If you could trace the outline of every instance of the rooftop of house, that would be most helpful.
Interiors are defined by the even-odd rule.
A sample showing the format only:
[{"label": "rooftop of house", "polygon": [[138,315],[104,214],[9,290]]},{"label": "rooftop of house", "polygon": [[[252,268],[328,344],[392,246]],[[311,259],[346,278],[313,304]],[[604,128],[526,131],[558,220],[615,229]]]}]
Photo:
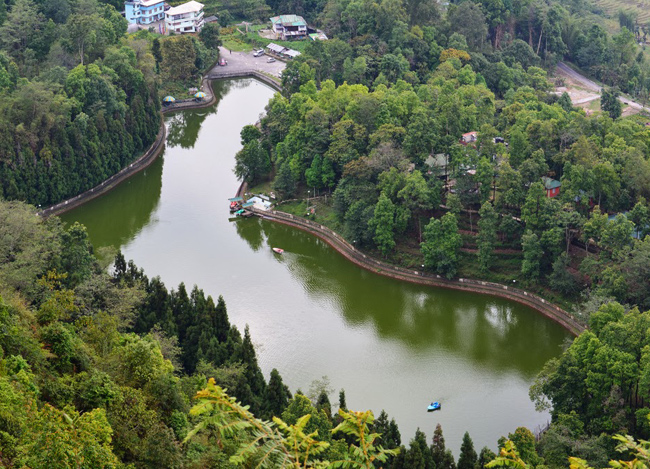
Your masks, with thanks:
[{"label": "rooftop of house", "polygon": [[141,2],[141,6],[146,7],[154,6],[160,4],[161,6],[164,2],[164,0],[142,0]]},{"label": "rooftop of house", "polygon": [[203,9],[204,5],[201,3],[191,0],[191,1],[172,8],[166,11],[166,14],[170,16],[183,14],[188,13],[201,11]]},{"label": "rooftop of house", "polygon": [[553,179],[549,177],[542,177],[542,180],[546,189],[549,190],[556,188],[561,187],[561,182],[557,180]]},{"label": "rooftop of house", "polygon": [[270,21],[274,24],[280,23],[284,26],[306,26],[307,24],[302,16],[295,15],[281,15],[274,17],[270,18]]},{"label": "rooftop of house", "polygon": [[269,43],[266,47],[270,50],[277,53],[280,53],[286,49],[286,47],[278,45],[274,43]]},{"label": "rooftop of house", "polygon": [[319,30],[315,33],[309,34],[310,39],[314,41],[317,40],[328,40],[328,38],[325,33]]}]

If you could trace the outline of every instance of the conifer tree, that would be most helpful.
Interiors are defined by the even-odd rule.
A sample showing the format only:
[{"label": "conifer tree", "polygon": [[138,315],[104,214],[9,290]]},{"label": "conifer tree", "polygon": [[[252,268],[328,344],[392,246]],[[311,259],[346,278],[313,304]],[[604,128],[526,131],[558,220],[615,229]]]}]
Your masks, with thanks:
[{"label": "conifer tree", "polygon": [[220,295],[218,299],[215,311],[214,310],[213,322],[215,333],[217,337],[220,342],[226,342],[230,328],[230,324],[227,312],[227,310],[224,298]]},{"label": "conifer tree", "polygon": [[442,468],[455,469],[456,467],[454,459],[451,451],[446,449],[441,425],[437,424],[433,437],[433,442],[430,448],[436,467]]},{"label": "conifer tree", "polygon": [[171,303],[173,315],[176,321],[179,339],[179,343],[184,346],[187,330],[193,319],[192,314],[190,300],[184,283],[180,283],[176,292],[172,291],[171,298]]},{"label": "conifer tree", "polygon": [[341,389],[339,393],[339,409],[346,411],[347,411],[347,409],[346,398],[344,389]]},{"label": "conifer tree", "polygon": [[437,465],[434,461],[432,453],[429,449],[426,440],[426,436],[418,427],[414,439],[411,441],[410,446],[405,458],[406,467],[420,469],[436,469]]},{"label": "conifer tree", "polygon": [[265,410],[265,418],[269,419],[274,416],[280,416],[287,406],[289,401],[292,397],[288,387],[284,384],[280,373],[274,368],[271,372],[267,392]]},{"label": "conifer tree", "polygon": [[491,450],[487,447],[483,447],[479,455],[477,465],[480,469],[484,468],[486,464],[487,464],[496,458],[496,454]]},{"label": "conifer tree", "polygon": [[497,231],[498,215],[490,202],[485,202],[479,211],[480,218],[478,224],[479,228],[478,243],[478,250],[479,264],[482,271],[486,271],[492,266],[494,255],[494,250],[497,239]]},{"label": "conifer tree", "polygon": [[325,390],[321,390],[320,394],[319,394],[316,407],[319,411],[323,411],[328,417],[331,421],[332,416],[331,405],[327,392]]},{"label": "conifer tree", "polygon": [[478,457],[476,452],[474,448],[473,442],[468,432],[465,432],[463,438],[458,461],[458,469],[474,469],[478,461]]},{"label": "conifer tree", "polygon": [[250,387],[253,394],[256,398],[260,399],[265,395],[266,389],[266,383],[258,364],[255,349],[250,334],[248,325],[246,325],[245,330],[244,337],[242,341],[242,362],[246,367],[245,374],[246,380]]}]

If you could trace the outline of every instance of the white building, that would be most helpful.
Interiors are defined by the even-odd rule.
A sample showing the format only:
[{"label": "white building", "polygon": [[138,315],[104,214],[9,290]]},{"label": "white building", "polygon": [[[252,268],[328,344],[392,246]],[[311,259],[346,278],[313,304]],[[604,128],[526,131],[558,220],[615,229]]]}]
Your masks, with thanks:
[{"label": "white building", "polygon": [[303,17],[291,14],[293,15],[282,15],[271,18],[272,27],[277,39],[285,40],[294,39],[303,39],[307,37],[308,31],[307,24]]},{"label": "white building", "polygon": [[173,32],[177,34],[199,32],[204,24],[203,4],[193,0],[176,7],[171,8],[165,12],[165,20],[166,28],[169,33]]},{"label": "white building", "polygon": [[165,19],[164,0],[134,0],[125,2],[125,17],[130,24],[136,24],[147,25]]}]

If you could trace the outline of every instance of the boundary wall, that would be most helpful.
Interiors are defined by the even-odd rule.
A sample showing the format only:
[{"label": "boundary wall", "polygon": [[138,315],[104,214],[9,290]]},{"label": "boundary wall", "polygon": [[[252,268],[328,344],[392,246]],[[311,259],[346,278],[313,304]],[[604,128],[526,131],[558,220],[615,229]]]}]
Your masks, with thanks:
[{"label": "boundary wall", "polygon": [[508,299],[530,307],[558,323],[574,335],[578,335],[587,328],[578,322],[566,311],[536,295],[514,287],[486,281],[462,278],[450,280],[437,275],[387,264],[363,253],[358,250],[337,233],[325,226],[288,213],[273,210],[265,211],[249,208],[249,210],[261,218],[292,226],[315,235],[326,242],[350,261],[367,270],[386,276],[418,284],[479,293]]}]

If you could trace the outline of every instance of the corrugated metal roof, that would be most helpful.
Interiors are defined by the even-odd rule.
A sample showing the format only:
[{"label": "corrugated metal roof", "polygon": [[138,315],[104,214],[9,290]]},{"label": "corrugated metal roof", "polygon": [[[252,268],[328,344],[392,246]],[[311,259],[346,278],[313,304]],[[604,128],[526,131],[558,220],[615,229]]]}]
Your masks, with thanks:
[{"label": "corrugated metal roof", "polygon": [[318,33],[314,33],[307,35],[313,40],[328,40],[328,39],[325,33],[321,31],[316,32]]},{"label": "corrugated metal roof", "polygon": [[298,56],[302,54],[298,51],[288,49],[284,51],[283,54],[293,58],[297,57]]},{"label": "corrugated metal roof", "polygon": [[274,24],[280,23],[284,26],[306,26],[307,24],[302,16],[295,15],[281,15],[274,17],[270,18],[271,22]]},{"label": "corrugated metal roof", "polygon": [[280,53],[286,49],[284,46],[281,46],[274,43],[269,43],[266,47],[272,51],[278,53]]}]

